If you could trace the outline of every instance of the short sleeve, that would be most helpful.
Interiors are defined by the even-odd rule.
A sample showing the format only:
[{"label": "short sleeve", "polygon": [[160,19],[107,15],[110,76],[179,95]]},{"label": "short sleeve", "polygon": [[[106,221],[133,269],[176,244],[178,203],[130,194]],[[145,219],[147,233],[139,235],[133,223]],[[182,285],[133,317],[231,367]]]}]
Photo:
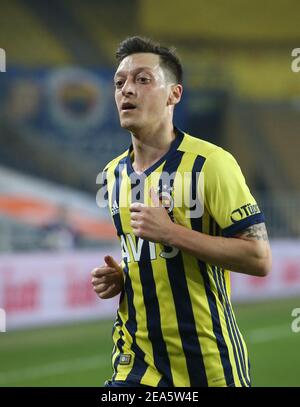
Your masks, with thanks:
[{"label": "short sleeve", "polygon": [[247,185],[239,165],[231,154],[220,148],[208,156],[203,167],[204,179],[204,204],[210,214],[221,228],[223,236],[232,236],[244,229],[254,224],[264,222],[264,217],[259,208]]}]

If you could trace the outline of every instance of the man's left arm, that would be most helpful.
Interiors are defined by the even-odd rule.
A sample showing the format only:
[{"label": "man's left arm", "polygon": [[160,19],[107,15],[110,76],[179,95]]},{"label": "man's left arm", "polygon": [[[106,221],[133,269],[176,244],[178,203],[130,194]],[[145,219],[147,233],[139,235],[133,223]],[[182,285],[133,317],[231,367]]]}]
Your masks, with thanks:
[{"label": "man's left arm", "polygon": [[193,230],[172,222],[164,209],[159,207],[158,198],[152,193],[153,208],[137,203],[131,204],[131,225],[136,236],[155,242],[163,243],[164,245],[173,246],[190,254],[202,261],[233,271],[258,276],[266,276],[271,268],[271,251],[263,215],[260,211],[246,184],[244,177],[235,159],[228,153],[223,150],[219,149],[207,159],[204,166],[205,176],[204,191],[205,203],[209,213],[219,226],[222,232],[222,236],[214,236]]},{"label": "man's left arm", "polygon": [[135,236],[154,242],[161,243],[168,246],[173,246],[190,254],[202,261],[236,272],[258,276],[266,276],[269,272],[271,268],[271,253],[266,228],[264,223],[255,224],[250,226],[232,237],[213,236],[189,229],[181,225],[173,223],[170,219],[165,209],[161,207],[148,207],[139,203],[135,203],[130,206],[131,216],[131,225]]},{"label": "man's left arm", "polygon": [[181,250],[185,251],[202,261],[233,271],[256,276],[266,276],[271,269],[272,261],[271,256],[271,252],[266,229],[264,222],[252,225],[233,237],[228,237],[212,236],[188,229],[180,225],[174,224],[169,226],[168,232],[165,236],[165,244],[176,247]]}]

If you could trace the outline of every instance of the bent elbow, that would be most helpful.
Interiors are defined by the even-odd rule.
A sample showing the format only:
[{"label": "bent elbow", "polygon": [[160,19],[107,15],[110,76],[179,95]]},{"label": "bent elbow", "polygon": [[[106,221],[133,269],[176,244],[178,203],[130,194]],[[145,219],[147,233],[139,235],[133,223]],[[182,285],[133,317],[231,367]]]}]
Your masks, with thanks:
[{"label": "bent elbow", "polygon": [[271,270],[271,268],[267,265],[263,265],[259,267],[257,271],[257,276],[260,277],[264,277],[268,276]]},{"label": "bent elbow", "polygon": [[271,249],[269,243],[269,242],[256,241],[255,243],[254,258],[256,258],[256,268],[255,266],[256,271],[256,275],[259,277],[264,277],[268,276],[271,271],[272,267],[272,258]]},{"label": "bent elbow", "polygon": [[272,267],[272,259],[270,251],[267,256],[259,260],[259,263],[257,269],[257,276],[261,277],[265,277],[268,276],[271,271]]}]

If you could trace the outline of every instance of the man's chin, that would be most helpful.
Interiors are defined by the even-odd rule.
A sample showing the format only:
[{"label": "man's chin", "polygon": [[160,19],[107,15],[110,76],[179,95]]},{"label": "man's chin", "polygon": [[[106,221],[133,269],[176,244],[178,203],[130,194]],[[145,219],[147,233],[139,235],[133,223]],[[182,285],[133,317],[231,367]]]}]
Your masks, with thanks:
[{"label": "man's chin", "polygon": [[136,122],[134,124],[132,121],[128,121],[124,120],[123,122],[122,120],[120,124],[121,128],[125,129],[129,131],[134,131],[138,129],[139,127]]}]

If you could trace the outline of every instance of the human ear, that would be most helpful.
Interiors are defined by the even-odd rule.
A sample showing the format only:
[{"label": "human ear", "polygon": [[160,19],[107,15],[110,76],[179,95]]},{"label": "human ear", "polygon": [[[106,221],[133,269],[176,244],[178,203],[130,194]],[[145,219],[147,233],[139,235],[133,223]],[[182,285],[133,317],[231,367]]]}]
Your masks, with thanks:
[{"label": "human ear", "polygon": [[170,92],[167,105],[174,105],[178,103],[181,99],[183,88],[181,84],[172,84],[170,90]]}]

